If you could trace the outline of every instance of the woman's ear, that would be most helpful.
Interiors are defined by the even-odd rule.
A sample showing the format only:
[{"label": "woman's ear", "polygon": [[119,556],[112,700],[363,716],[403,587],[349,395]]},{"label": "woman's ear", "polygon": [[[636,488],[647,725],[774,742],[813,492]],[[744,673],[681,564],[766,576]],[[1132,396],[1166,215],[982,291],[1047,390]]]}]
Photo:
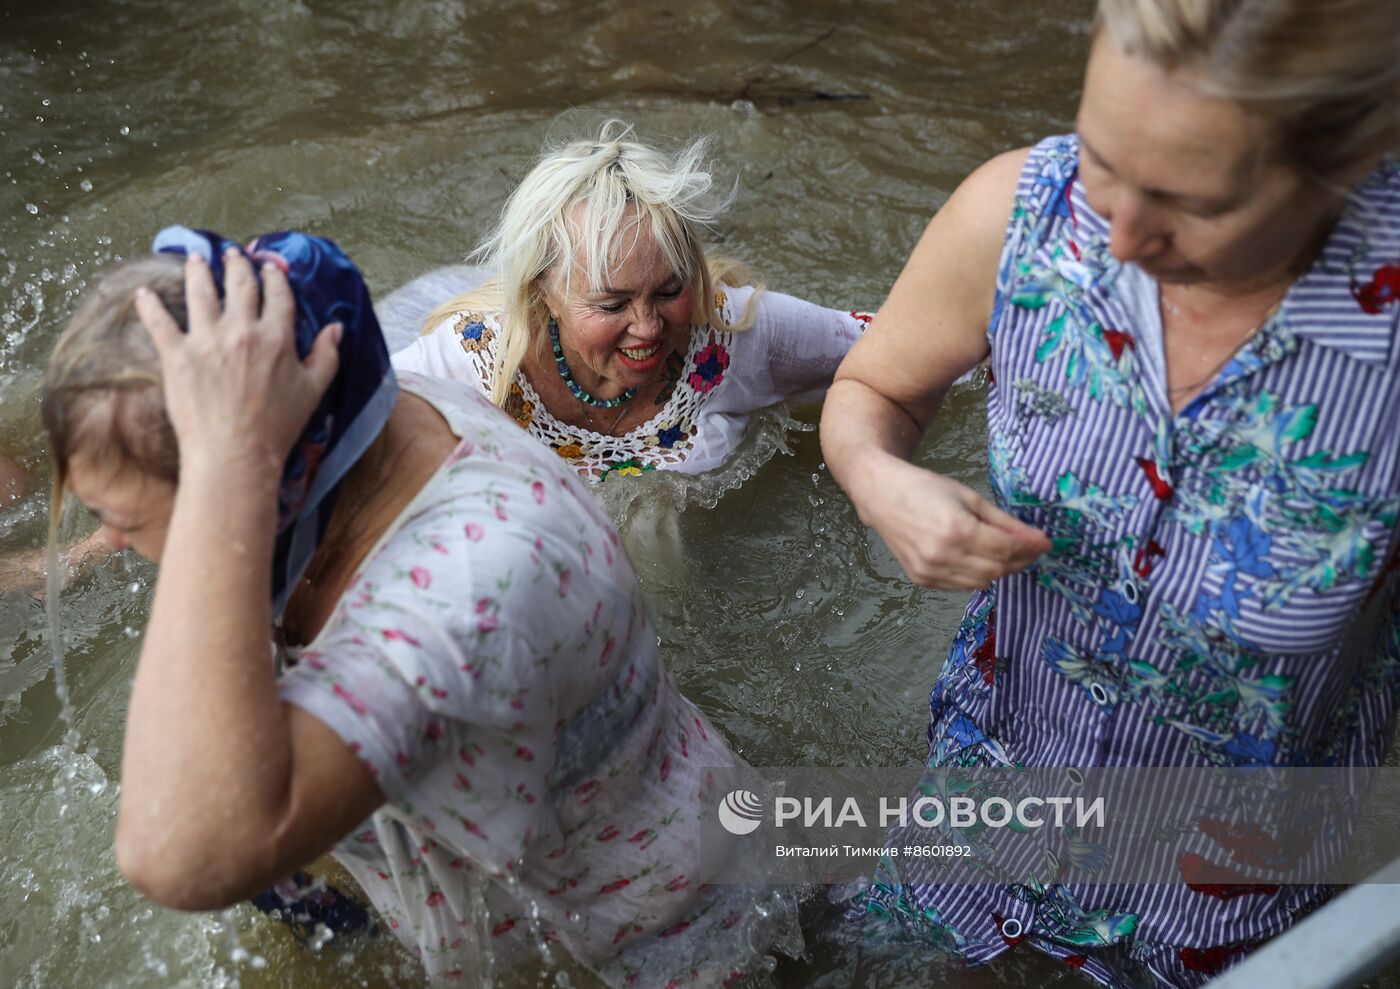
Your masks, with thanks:
[{"label": "woman's ear", "polygon": [[1388,128],[1385,133],[1368,142],[1366,147],[1358,148],[1344,161],[1324,176],[1325,184],[1350,191],[1378,168],[1389,157],[1395,154],[1400,143],[1400,128]]},{"label": "woman's ear", "polygon": [[554,280],[550,277],[550,273],[546,271],[535,278],[531,284],[532,295],[538,299],[548,313],[549,317],[557,321],[559,312],[562,306],[562,299],[558,298],[558,294],[555,289]]},{"label": "woman's ear", "polygon": [[1329,178],[1329,183],[1348,190],[1352,189],[1379,167],[1388,154],[1387,150],[1374,150],[1358,155],[1335,171]]}]

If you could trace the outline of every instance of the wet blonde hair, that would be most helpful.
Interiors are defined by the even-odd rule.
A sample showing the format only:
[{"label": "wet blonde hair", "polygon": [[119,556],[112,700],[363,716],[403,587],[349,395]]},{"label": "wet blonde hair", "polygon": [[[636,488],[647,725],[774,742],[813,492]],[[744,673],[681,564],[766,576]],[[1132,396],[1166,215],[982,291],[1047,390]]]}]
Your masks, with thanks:
[{"label": "wet blonde hair", "polygon": [[133,294],[141,285],[151,288],[181,325],[186,318],[182,260],[170,255],[158,255],[126,262],[108,271],[71,318],[52,352],[43,385],[41,416],[52,450],[54,480],[50,514],[51,544],[58,527],[72,457],[80,450],[99,451],[119,465],[134,467],[155,478],[176,484],[179,471],[178,445],[165,408],[159,359],[149,335],[134,309]]},{"label": "wet blonde hair", "polygon": [[1279,126],[1282,153],[1304,174],[1331,180],[1394,150],[1400,141],[1400,9],[1396,0],[1099,0],[1096,22],[1120,48],[1168,70],[1180,68],[1199,73],[1204,92],[1261,113]]},{"label": "wet blonde hair", "polygon": [[702,138],[671,155],[635,140],[632,126],[613,119],[603,124],[596,138],[547,149],[506,202],[498,226],[469,259],[492,269],[496,279],[481,288],[452,299],[427,315],[423,333],[460,312],[500,312],[501,335],[493,367],[491,400],[503,407],[532,342],[543,341],[550,317],[544,297],[547,278],[569,295],[574,287],[575,269],[587,282],[587,290],[596,290],[626,257],[644,228],[651,234],[672,269],[693,288],[699,311],[712,326],[732,332],[752,326],[757,291],[735,323],[727,322],[717,306],[715,288],[720,284],[741,285],[753,281],[745,265],[725,259],[706,260],[701,237],[728,203],[712,194],[714,182],[706,164],[707,144]]}]

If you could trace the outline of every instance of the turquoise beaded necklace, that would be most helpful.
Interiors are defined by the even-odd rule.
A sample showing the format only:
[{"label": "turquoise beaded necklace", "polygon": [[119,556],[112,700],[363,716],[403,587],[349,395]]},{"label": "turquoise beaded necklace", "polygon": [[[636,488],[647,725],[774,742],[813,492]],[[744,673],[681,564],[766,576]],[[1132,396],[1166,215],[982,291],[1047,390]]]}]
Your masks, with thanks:
[{"label": "turquoise beaded necklace", "polygon": [[549,328],[553,352],[559,374],[569,391],[582,403],[600,409],[614,409],[636,396],[638,389],[629,387],[618,397],[607,399],[598,399],[587,392],[574,380],[567,363],[562,349],[557,322],[551,318]]}]

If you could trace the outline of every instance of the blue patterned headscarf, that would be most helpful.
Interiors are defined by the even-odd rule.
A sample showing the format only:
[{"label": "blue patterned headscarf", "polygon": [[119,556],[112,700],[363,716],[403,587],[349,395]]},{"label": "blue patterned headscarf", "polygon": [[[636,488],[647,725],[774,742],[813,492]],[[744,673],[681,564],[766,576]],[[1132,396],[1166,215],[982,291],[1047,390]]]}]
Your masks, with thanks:
[{"label": "blue patterned headscarf", "polygon": [[[322,327],[337,320],[345,326],[339,346],[339,370],[286,461],[278,496],[278,519],[272,578],[272,611],[279,618],[322,539],[343,479],[384,427],[399,392],[368,290],[357,268],[337,245],[329,240],[295,232],[276,232],[258,237],[245,252],[256,264],[270,259],[285,271],[296,300],[295,341],[298,355],[304,360]],[[158,233],[152,248],[156,253],[198,254],[207,259],[221,298],[225,279],[221,256],[228,247],[244,248],[211,232],[172,225]]]}]

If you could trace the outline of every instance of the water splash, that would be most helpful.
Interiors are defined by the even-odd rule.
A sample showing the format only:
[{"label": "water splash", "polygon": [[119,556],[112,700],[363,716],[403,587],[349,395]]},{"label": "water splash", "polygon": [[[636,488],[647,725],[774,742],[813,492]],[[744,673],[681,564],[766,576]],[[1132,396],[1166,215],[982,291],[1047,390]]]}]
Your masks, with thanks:
[{"label": "water splash", "polygon": [[56,515],[51,523],[46,558],[46,605],[50,648],[53,665],[56,691],[60,704],[60,720],[64,728],[63,745],[76,754],[78,738],[71,696],[64,665],[64,644],[61,621],[61,608],[60,601],[67,555],[60,552],[58,542],[58,521]]},{"label": "water splash", "polygon": [[781,404],[752,413],[744,438],[721,467],[699,474],[689,474],[677,471],[654,471],[635,477],[614,477],[598,486],[599,499],[620,529],[626,525],[631,513],[637,511],[641,503],[662,500],[679,512],[691,507],[713,508],[724,495],[742,486],[777,453],[792,454],[787,439],[792,432],[814,432],[817,426],[796,418],[786,405]]},{"label": "water splash", "polygon": [[692,507],[711,509],[728,493],[741,487],[778,453],[792,455],[787,439],[792,432],[813,432],[816,426],[795,418],[784,404],[754,412],[740,444],[721,467],[697,475],[663,469],[631,477],[614,476],[597,486],[593,491],[623,537],[630,558],[644,581],[666,572],[675,573],[684,561],[678,514]]}]

